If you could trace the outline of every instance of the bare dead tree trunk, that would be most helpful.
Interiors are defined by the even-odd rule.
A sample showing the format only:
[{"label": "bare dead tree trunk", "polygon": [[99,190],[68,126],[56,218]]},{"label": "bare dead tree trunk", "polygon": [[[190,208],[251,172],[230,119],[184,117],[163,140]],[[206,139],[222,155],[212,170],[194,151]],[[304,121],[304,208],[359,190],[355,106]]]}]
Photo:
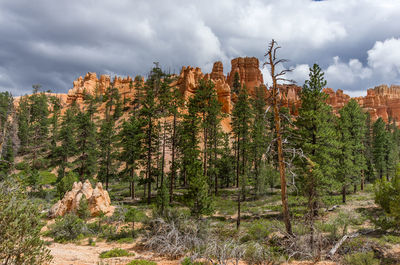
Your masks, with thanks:
[{"label": "bare dead tree trunk", "polygon": [[288,205],[287,194],[287,188],[285,170],[284,157],[283,152],[281,131],[280,124],[281,122],[279,113],[278,98],[278,92],[277,81],[283,79],[278,76],[283,76],[288,70],[284,70],[279,73],[275,74],[275,69],[276,65],[285,61],[286,60],[276,58],[276,51],[280,48],[274,40],[272,40],[269,46],[269,48],[265,56],[267,60],[266,64],[270,66],[270,72],[273,83],[272,86],[272,95],[274,116],[275,128],[276,137],[277,141],[278,161],[280,177],[281,187],[281,196],[283,212],[283,217],[287,233],[293,235],[292,230]]}]

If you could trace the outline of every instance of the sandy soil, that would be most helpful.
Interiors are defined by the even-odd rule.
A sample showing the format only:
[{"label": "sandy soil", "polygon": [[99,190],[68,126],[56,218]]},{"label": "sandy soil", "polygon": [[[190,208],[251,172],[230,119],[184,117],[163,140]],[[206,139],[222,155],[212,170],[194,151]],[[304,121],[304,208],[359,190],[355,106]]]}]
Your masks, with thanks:
[{"label": "sandy soil", "polygon": [[[115,265],[124,265],[134,259],[143,259],[155,261],[159,264],[170,265],[180,264],[179,260],[167,260],[164,258],[155,256],[149,252],[143,252],[137,249],[135,249],[134,244],[124,244],[105,242],[96,242],[96,246],[90,246],[87,244],[87,240],[83,240],[81,245],[79,245],[72,243],[65,244],[53,243],[49,246],[50,251],[54,258],[51,264],[64,265],[90,265],[94,264]],[[100,259],[99,256],[101,252],[110,250],[114,248],[120,248],[125,249],[135,255],[130,257],[120,257],[116,258]]]}]

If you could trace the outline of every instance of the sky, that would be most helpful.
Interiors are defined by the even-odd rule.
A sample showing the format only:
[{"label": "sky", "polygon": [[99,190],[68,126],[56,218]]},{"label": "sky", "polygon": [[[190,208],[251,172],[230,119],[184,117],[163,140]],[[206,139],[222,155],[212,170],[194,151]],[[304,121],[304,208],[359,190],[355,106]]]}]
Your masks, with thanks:
[{"label": "sky", "polygon": [[[172,0],[168,1],[160,0],[71,0],[65,1],[43,0],[0,0],[0,91],[11,91],[15,96],[32,92],[32,84],[41,84],[44,90],[50,89],[54,92],[67,92],[76,78],[88,72],[124,76],[147,75],[154,62],[159,62],[161,67],[168,72],[179,73],[182,66],[188,65],[201,67],[204,72],[210,72],[215,61],[223,61],[225,74],[229,71],[231,58],[248,56],[259,58],[261,67],[264,60],[264,55],[272,38],[282,46],[277,56],[290,60],[282,67],[294,69],[287,77],[296,80],[300,86],[308,76],[309,67],[316,63],[323,69],[329,87],[343,90],[352,96],[365,95],[367,89],[380,84],[400,84],[400,2],[396,0],[326,0],[322,1],[300,0]],[[265,83],[269,82],[267,67],[262,69]]]}]

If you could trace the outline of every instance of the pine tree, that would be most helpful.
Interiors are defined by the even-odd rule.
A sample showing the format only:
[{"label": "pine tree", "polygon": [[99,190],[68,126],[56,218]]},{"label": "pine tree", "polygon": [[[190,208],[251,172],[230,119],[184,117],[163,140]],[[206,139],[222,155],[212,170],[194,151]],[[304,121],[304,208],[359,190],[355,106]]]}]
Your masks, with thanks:
[{"label": "pine tree", "polygon": [[188,197],[189,201],[189,205],[192,215],[198,217],[202,214],[209,214],[212,210],[211,200],[208,193],[209,191],[208,182],[202,167],[202,162],[200,158],[200,152],[198,136],[200,132],[200,125],[201,119],[198,114],[199,112],[199,97],[193,96],[189,99],[188,106],[188,113],[184,115],[184,118],[181,125],[179,144],[181,155],[181,169],[184,179],[184,183],[189,182]]},{"label": "pine tree", "polygon": [[373,145],[372,126],[371,117],[369,113],[368,112],[364,115],[366,115],[365,124],[366,130],[365,128],[364,147],[364,153],[366,164],[365,176],[367,181],[371,182],[375,177],[374,169],[373,156]]},{"label": "pine tree", "polygon": [[113,119],[108,115],[106,115],[105,119],[102,121],[98,135],[98,142],[100,147],[99,158],[99,165],[98,178],[105,184],[106,190],[108,190],[110,178],[115,176],[117,168],[116,162],[117,156],[116,146],[117,142],[117,135],[114,127],[115,123]]},{"label": "pine tree", "polygon": [[86,178],[90,178],[94,176],[96,172],[97,166],[97,149],[96,128],[95,123],[91,120],[91,116],[90,112],[79,111],[76,117],[76,136],[77,156],[74,162],[77,167],[76,169],[79,175],[80,180],[82,181]]},{"label": "pine tree", "polygon": [[252,101],[252,109],[254,113],[254,121],[252,122],[251,135],[251,162],[253,169],[254,181],[253,179],[254,192],[254,196],[257,197],[260,195],[261,189],[263,185],[261,185],[262,181],[261,170],[262,165],[263,155],[266,151],[268,142],[266,133],[267,131],[267,123],[265,113],[266,109],[265,92],[265,88],[260,86],[255,88],[255,97]]},{"label": "pine tree", "polygon": [[338,170],[339,181],[342,186],[342,200],[344,204],[346,201],[346,195],[347,187],[351,184],[356,185],[362,181],[361,176],[365,166],[364,145],[363,145],[365,134],[365,118],[361,108],[355,100],[351,100],[339,111],[340,115],[338,130],[340,142],[340,152],[339,156],[340,166]]},{"label": "pine tree", "polygon": [[72,107],[67,109],[62,119],[61,125],[59,133],[59,139],[61,143],[55,150],[55,154],[53,155],[56,159],[56,164],[60,165],[59,166],[58,173],[58,181],[65,177],[66,168],[70,167],[69,158],[73,157],[76,153],[76,142],[75,138],[76,128],[75,120],[76,116],[76,107]]},{"label": "pine tree", "polygon": [[25,154],[28,150],[28,146],[30,137],[29,122],[30,124],[29,101],[28,96],[22,96],[20,99],[18,109],[18,137],[20,140],[20,150],[19,150],[21,154]]},{"label": "pine tree", "polygon": [[50,157],[52,160],[52,164],[55,164],[55,157],[53,156],[56,152],[57,144],[58,141],[59,121],[61,113],[61,106],[60,99],[57,97],[53,96],[51,97],[50,98],[50,102],[52,107],[50,121],[51,127],[50,134],[51,138],[50,143]]},{"label": "pine tree", "polygon": [[386,168],[386,162],[385,158],[387,151],[386,149],[387,145],[387,140],[386,125],[382,118],[379,118],[374,122],[373,127],[373,156],[374,166],[380,179],[382,179]]},{"label": "pine tree", "polygon": [[335,176],[335,165],[338,145],[336,139],[336,131],[334,127],[334,118],[331,107],[326,103],[327,95],[322,90],[326,83],[324,79],[324,74],[318,65],[314,64],[309,73],[309,80],[306,80],[301,93],[301,106],[299,109],[299,115],[296,122],[298,137],[298,146],[304,153],[306,159],[299,159],[299,166],[301,173],[301,183],[304,194],[308,200],[308,208],[309,212],[308,217],[310,223],[311,235],[310,243],[313,249],[314,241],[313,235],[314,231],[314,217],[318,212],[318,201],[324,189],[328,187],[331,181]]},{"label": "pine tree", "polygon": [[119,134],[119,145],[122,149],[119,155],[119,160],[125,162],[125,168],[123,174],[127,175],[130,183],[130,190],[131,198],[134,199],[135,197],[135,172],[138,167],[142,152],[144,135],[141,129],[142,126],[140,121],[139,121],[135,112],[133,112],[130,117],[128,121],[126,121],[122,124],[122,128]]},{"label": "pine tree", "polygon": [[30,153],[32,153],[32,165],[34,168],[38,168],[42,165],[37,164],[37,161],[41,153],[47,150],[47,145],[48,129],[49,121],[48,117],[49,113],[48,108],[48,100],[47,96],[43,93],[35,93],[29,97],[29,112],[30,116],[29,121],[29,127],[30,134],[29,147]]},{"label": "pine tree", "polygon": [[157,123],[159,106],[157,100],[158,93],[160,92],[160,87],[164,74],[160,68],[156,65],[152,70],[144,86],[141,86],[139,82],[136,88],[136,95],[137,101],[140,105],[139,114],[139,119],[143,120],[143,130],[145,133],[144,150],[145,154],[144,159],[145,176],[146,176],[145,182],[147,185],[147,201],[149,205],[151,201],[151,187],[156,172],[154,162],[154,155],[156,151],[156,140],[158,139],[157,130]]},{"label": "pine tree", "polygon": [[168,105],[169,107],[169,112],[172,116],[172,123],[170,127],[170,137],[169,141],[170,145],[171,155],[170,176],[169,181],[169,199],[171,204],[173,200],[173,190],[175,185],[177,173],[178,166],[177,159],[178,147],[177,149],[178,137],[177,133],[179,125],[179,120],[181,116],[180,112],[184,106],[184,101],[183,96],[178,87],[175,86],[171,88],[171,100]]},{"label": "pine tree", "polygon": [[246,191],[248,168],[250,136],[250,122],[252,117],[249,99],[247,92],[247,90],[244,86],[240,91],[237,102],[236,102],[232,111],[232,132],[234,136],[236,151],[236,185],[238,188],[238,196],[237,200],[238,208],[237,229],[240,225],[240,207],[242,198],[245,199]]}]

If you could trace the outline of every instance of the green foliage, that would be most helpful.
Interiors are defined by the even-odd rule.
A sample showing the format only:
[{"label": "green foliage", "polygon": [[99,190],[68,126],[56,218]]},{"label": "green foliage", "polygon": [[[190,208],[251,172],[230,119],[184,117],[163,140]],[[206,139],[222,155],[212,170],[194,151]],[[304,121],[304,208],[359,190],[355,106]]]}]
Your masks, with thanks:
[{"label": "green foliage", "polygon": [[82,195],[81,199],[80,199],[77,211],[77,215],[82,219],[85,220],[90,217],[91,214],[89,208],[88,201],[85,195]]},{"label": "green foliage", "polygon": [[341,183],[342,187],[343,202],[345,202],[346,190],[347,186],[351,184],[356,185],[362,182],[361,176],[364,169],[366,169],[366,165],[364,151],[365,124],[365,117],[358,103],[354,100],[351,100],[339,111],[340,117],[338,124],[338,128],[340,143],[340,151],[339,156],[340,166],[337,171],[338,181]]},{"label": "green foliage", "polygon": [[368,252],[359,252],[352,254],[345,255],[343,262],[344,264],[349,265],[377,265],[381,264],[379,260],[379,259],[374,258],[374,252],[372,251]]},{"label": "green foliage", "polygon": [[305,83],[301,92],[301,105],[296,123],[298,140],[297,147],[302,150],[306,159],[299,159],[297,162],[299,168],[301,189],[308,199],[308,205],[310,216],[314,216],[315,212],[318,207],[318,201],[324,190],[328,189],[335,177],[337,162],[335,158],[338,149],[338,145],[335,127],[335,118],[332,113],[332,109],[326,102],[328,95],[322,91],[327,82],[324,79],[324,74],[318,65],[314,64],[310,69],[309,78]]},{"label": "green foliage", "polygon": [[[156,262],[140,259],[136,259],[138,260],[133,260],[127,264],[125,265],[154,265],[158,264]],[[195,265],[197,265],[196,263]]]},{"label": "green foliage", "polygon": [[105,182],[105,186],[108,191],[109,180],[116,175],[117,168],[116,161],[118,154],[116,148],[118,138],[115,129],[115,121],[106,115],[106,118],[102,122],[98,136],[98,141],[101,148],[99,154],[99,161],[98,161],[100,165],[97,177],[103,182]]},{"label": "green foliage", "polygon": [[95,124],[92,119],[90,111],[84,112],[80,111],[76,117],[76,144],[78,155],[73,163],[77,166],[77,171],[79,175],[80,180],[93,177],[95,175],[97,167],[97,149],[96,128]]},{"label": "green foliage", "polygon": [[71,213],[66,215],[63,217],[58,217],[53,225],[50,226],[49,235],[57,242],[63,242],[75,240],[81,237],[89,234],[88,228],[84,221],[75,214]]},{"label": "green foliage", "polygon": [[20,187],[16,185],[17,181],[13,179],[9,179],[4,182],[0,182],[0,261],[3,264],[46,264],[50,262],[52,258],[48,249],[46,249],[45,244],[40,237],[40,232],[42,225],[40,218],[40,212],[38,206],[33,204],[26,196]]},{"label": "green foliage", "polygon": [[252,240],[257,241],[264,241],[268,238],[271,233],[271,231],[269,227],[271,225],[267,222],[263,221],[254,221],[248,229],[247,233],[251,238]]},{"label": "green foliage", "polygon": [[57,192],[60,198],[62,198],[66,192],[72,189],[73,183],[77,181],[78,179],[77,175],[73,171],[69,171],[65,176],[61,178],[57,185]]},{"label": "green foliage", "polygon": [[[385,221],[382,223],[385,227],[387,222],[392,228],[396,229],[400,223],[400,207],[399,203],[400,195],[400,163],[398,166],[397,172],[394,178],[390,181],[382,179],[376,181],[375,186],[375,202],[383,209],[387,216],[387,218],[381,218],[381,221]],[[392,223],[392,225],[389,224]]]},{"label": "green foliage", "polygon": [[99,257],[103,259],[106,258],[118,257],[129,256],[134,256],[134,253],[129,253],[127,250],[119,248],[115,248],[108,251],[105,251],[100,254]]},{"label": "green foliage", "polygon": [[373,156],[374,166],[377,172],[380,179],[382,179],[386,168],[386,161],[385,157],[387,153],[387,147],[386,149],[388,137],[387,136],[386,127],[385,123],[382,118],[378,118],[373,125]]},{"label": "green foliage", "polygon": [[167,187],[166,182],[164,181],[161,186],[157,191],[156,204],[158,212],[162,215],[164,215],[165,211],[169,206],[169,193]]}]

